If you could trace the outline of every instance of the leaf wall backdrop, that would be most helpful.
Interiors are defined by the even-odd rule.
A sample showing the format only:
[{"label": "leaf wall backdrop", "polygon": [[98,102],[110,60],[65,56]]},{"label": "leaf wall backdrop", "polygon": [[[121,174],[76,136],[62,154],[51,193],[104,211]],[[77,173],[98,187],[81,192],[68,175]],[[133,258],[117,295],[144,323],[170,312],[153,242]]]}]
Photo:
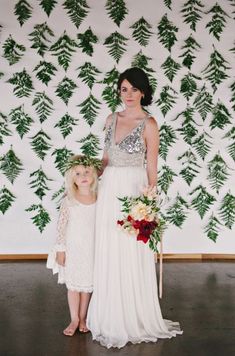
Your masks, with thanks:
[{"label": "leaf wall backdrop", "polygon": [[1,0],[0,5],[0,104],[0,254],[47,253],[54,242],[59,200],[63,193],[63,181],[64,165],[71,153],[82,153],[101,156],[104,137],[103,128],[106,116],[112,111],[121,110],[122,106],[116,94],[116,83],[119,73],[131,66],[139,66],[147,72],[155,92],[153,104],[147,109],[158,121],[160,131],[159,188],[165,202],[163,209],[169,225],[164,237],[164,253],[235,253],[235,119],[235,0],[218,2],[211,0],[147,0],[143,1],[129,0]]}]

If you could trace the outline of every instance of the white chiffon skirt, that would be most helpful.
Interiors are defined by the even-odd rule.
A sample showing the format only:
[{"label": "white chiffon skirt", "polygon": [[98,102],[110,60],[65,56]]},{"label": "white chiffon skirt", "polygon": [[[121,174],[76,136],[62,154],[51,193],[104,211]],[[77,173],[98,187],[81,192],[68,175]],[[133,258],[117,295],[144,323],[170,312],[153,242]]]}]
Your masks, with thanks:
[{"label": "white chiffon skirt", "polygon": [[93,339],[98,341],[104,346],[121,348],[129,341],[133,343],[148,342],[156,342],[158,338],[170,338],[182,333],[178,323],[163,319],[158,299],[158,294],[154,256],[148,245],[136,240],[135,235],[130,235],[120,229],[117,224],[117,220],[122,218],[121,203],[117,198],[129,195],[139,195],[140,189],[147,184],[146,169],[138,167],[107,167],[102,177],[99,189],[97,207],[95,246],[94,290],[88,312],[87,323],[88,327],[91,331]]}]

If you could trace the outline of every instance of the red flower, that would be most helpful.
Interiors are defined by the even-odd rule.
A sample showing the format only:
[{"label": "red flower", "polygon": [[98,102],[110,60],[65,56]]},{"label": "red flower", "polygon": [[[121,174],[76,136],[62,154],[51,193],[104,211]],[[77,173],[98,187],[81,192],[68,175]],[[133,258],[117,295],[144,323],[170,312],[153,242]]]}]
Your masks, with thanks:
[{"label": "red flower", "polygon": [[155,228],[156,228],[157,224],[155,221],[147,221],[143,219],[144,220],[137,221],[139,220],[135,221],[135,224],[133,224],[134,228],[138,228],[139,229],[139,233],[137,236],[137,240],[142,240],[145,244],[149,240],[150,236]]},{"label": "red flower", "polygon": [[125,223],[124,222],[123,220],[118,220],[117,223],[118,224],[121,226]]},{"label": "red flower", "polygon": [[149,239],[150,238],[143,235],[141,235],[140,232],[137,236],[137,241],[144,241],[142,242],[147,243]]},{"label": "red flower", "polygon": [[128,214],[127,221],[129,222],[133,221],[133,218],[129,215]]}]

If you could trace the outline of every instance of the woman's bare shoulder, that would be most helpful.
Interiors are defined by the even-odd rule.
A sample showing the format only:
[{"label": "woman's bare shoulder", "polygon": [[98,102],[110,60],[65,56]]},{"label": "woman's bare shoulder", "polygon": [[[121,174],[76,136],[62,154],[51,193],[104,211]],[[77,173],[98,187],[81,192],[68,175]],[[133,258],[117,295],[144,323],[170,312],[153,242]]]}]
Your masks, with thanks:
[{"label": "woman's bare shoulder", "polygon": [[146,125],[145,123],[146,129],[151,130],[153,129],[158,130],[158,125],[157,121],[153,116],[149,116],[146,121]]}]

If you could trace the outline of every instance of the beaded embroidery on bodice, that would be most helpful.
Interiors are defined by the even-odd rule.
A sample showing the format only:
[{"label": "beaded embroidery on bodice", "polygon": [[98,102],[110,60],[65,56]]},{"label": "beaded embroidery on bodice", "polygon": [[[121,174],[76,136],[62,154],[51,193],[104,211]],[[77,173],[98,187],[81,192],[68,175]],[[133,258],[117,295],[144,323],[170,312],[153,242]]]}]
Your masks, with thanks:
[{"label": "beaded embroidery on bodice", "polygon": [[141,121],[139,125],[136,127],[126,136],[118,143],[115,143],[115,133],[117,117],[117,113],[114,113],[112,122],[106,131],[105,140],[105,148],[108,153],[109,161],[108,166],[124,166],[143,167],[145,162],[146,149],[144,141],[142,136],[144,127],[146,122],[147,118]]}]

